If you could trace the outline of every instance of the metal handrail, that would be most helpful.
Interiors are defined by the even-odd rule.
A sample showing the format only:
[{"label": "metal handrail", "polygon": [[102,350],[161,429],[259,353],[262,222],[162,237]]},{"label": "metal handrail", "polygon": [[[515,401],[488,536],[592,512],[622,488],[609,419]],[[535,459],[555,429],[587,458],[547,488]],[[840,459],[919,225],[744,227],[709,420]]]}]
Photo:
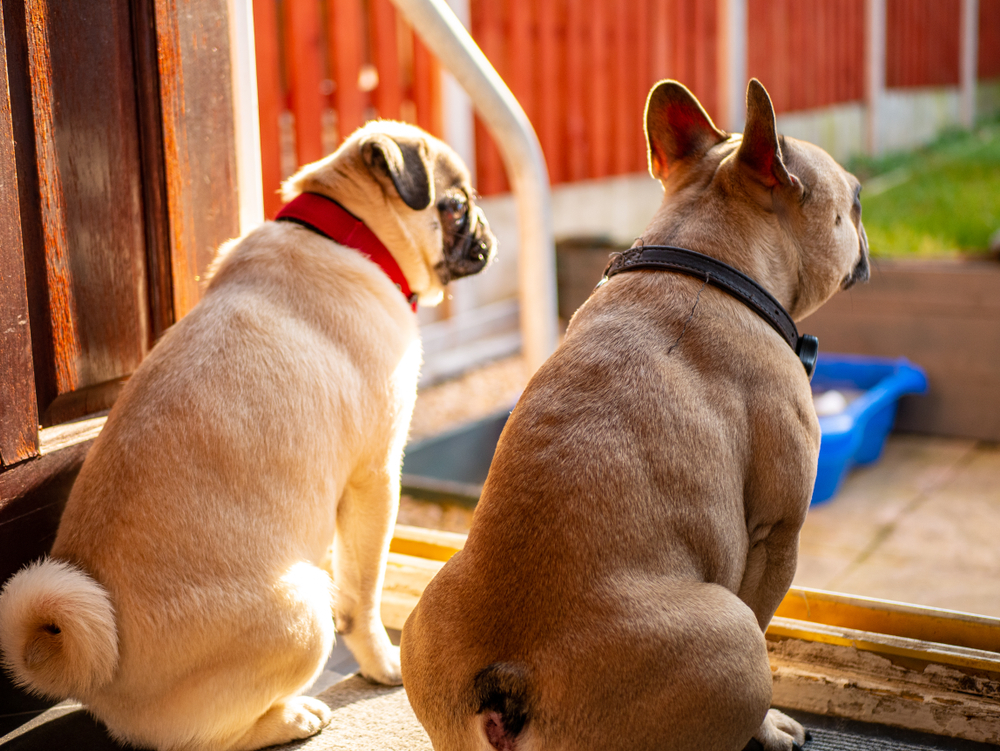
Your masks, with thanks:
[{"label": "metal handrail", "polygon": [[553,231],[548,173],[538,139],[526,115],[504,82],[444,0],[392,0],[427,46],[466,91],[498,146],[510,179],[518,210],[520,246],[518,264],[519,293],[523,352],[528,366],[533,373],[555,349],[558,338]]}]

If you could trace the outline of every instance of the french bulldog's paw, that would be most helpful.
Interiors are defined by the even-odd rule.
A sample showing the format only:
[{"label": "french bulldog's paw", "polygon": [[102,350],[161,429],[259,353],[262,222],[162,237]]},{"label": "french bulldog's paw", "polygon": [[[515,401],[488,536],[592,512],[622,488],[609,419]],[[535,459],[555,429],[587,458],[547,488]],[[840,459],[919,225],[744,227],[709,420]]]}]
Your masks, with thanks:
[{"label": "french bulldog's paw", "polygon": [[758,731],[747,745],[744,751],[800,751],[807,738],[807,732],[800,723],[776,709],[770,709]]},{"label": "french bulldog's paw", "polygon": [[377,651],[370,659],[359,661],[360,674],[369,681],[385,685],[401,685],[402,681],[399,646],[389,645]]}]

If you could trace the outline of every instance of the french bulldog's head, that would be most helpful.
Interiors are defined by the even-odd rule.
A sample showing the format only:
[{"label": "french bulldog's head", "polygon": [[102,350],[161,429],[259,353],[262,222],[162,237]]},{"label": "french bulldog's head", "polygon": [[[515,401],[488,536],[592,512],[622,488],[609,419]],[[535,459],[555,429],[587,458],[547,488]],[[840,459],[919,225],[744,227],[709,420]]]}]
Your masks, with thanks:
[{"label": "french bulldog's head", "polygon": [[490,262],[497,244],[481,209],[476,205],[468,169],[451,148],[419,128],[402,122],[380,120],[370,122],[353,133],[332,155],[303,168],[283,185],[282,195],[287,202],[303,191],[327,194],[364,222],[392,253],[422,304],[436,305],[442,299],[444,287],[450,280],[479,272]]},{"label": "french bulldog's head", "polygon": [[777,135],[771,101],[761,82],[752,79],[747,90],[747,119],[744,134],[727,134],[716,127],[693,94],[677,81],[660,81],[649,93],[645,115],[650,173],[664,184],[665,202],[643,235],[643,242],[678,245],[711,255],[747,273],[771,292],[797,321],[806,316],[839,290],[869,279],[868,241],[861,220],[860,183],[821,148],[809,143]]}]

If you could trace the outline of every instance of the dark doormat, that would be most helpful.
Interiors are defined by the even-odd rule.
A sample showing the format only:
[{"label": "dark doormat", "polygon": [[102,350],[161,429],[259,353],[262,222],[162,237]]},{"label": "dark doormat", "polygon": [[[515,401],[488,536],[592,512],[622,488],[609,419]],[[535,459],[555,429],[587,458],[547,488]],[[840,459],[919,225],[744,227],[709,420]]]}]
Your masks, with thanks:
[{"label": "dark doormat", "polygon": [[[782,710],[802,723],[811,732],[811,740],[804,746],[804,751],[987,751],[998,748],[992,745],[938,736],[902,729],[788,710]],[[116,743],[108,737],[102,726],[80,709],[50,710],[51,719],[2,744],[3,751],[120,751],[130,748]]]},{"label": "dark doormat", "polygon": [[876,724],[782,709],[787,714],[802,723],[811,732],[811,738],[804,747],[805,751],[984,751],[997,749],[995,745],[950,738]]}]

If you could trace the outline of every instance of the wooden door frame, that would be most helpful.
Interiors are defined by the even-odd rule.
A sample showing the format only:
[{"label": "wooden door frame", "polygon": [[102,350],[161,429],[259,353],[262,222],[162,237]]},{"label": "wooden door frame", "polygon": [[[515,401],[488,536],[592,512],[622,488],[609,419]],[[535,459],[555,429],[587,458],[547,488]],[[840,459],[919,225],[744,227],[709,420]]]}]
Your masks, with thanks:
[{"label": "wooden door frame", "polygon": [[[129,0],[139,137],[148,282],[150,346],[176,320],[188,312],[200,298],[203,275],[220,243],[239,234],[235,128],[228,0]],[[0,235],[0,453],[0,583],[26,563],[45,554],[51,546],[71,486],[104,419],[86,419],[87,413],[108,409],[124,383],[124,378],[56,397],[50,403],[38,404],[32,346],[46,340],[47,317],[30,310],[23,244],[53,242],[41,230],[39,182],[27,48],[27,19],[34,5],[63,0],[2,0],[0,7]],[[0,682],[0,704],[6,712],[36,712],[48,704],[13,689],[5,679]],[[48,411],[57,425],[41,429],[40,414]],[[0,716],[0,735],[6,732]]]}]

